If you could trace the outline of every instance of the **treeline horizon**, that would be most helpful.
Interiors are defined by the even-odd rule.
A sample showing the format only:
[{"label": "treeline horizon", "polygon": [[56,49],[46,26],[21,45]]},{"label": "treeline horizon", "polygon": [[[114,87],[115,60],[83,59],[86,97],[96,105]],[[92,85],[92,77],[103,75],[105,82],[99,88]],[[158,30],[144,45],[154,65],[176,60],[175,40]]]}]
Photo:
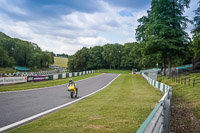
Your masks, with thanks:
[{"label": "treeline horizon", "polygon": [[[116,69],[130,69],[135,68],[139,70],[158,67],[162,69],[168,67],[170,73],[171,66],[176,66],[193,63],[195,69],[200,69],[200,4],[195,11],[195,16],[193,20],[189,20],[188,17],[183,15],[185,9],[189,7],[190,0],[152,0],[150,10],[147,11],[147,16],[143,16],[138,20],[139,24],[137,28],[135,33],[137,42],[127,43],[123,45],[118,43],[114,44],[106,44],[103,46],[96,46],[89,48],[84,47],[76,52],[74,55],[70,56],[69,55],[68,66],[71,71],[79,71],[83,70],[107,68]],[[0,32],[0,67],[12,66],[15,65],[31,67],[47,67],[51,64],[53,64],[53,58],[55,55],[53,52],[43,51],[36,44],[25,41],[19,39],[11,38]],[[188,34],[185,30],[187,27],[187,23],[193,23],[195,28],[191,30],[192,38],[190,38]],[[58,56],[63,56],[68,57],[68,54],[58,54]]]},{"label": "treeline horizon", "polygon": [[[69,57],[68,66],[71,71],[76,71],[90,69],[108,68],[119,69],[129,69],[133,68],[142,69],[154,68],[158,67],[162,69],[168,68],[170,72],[172,66],[176,66],[193,63],[195,69],[200,69],[200,16],[200,7],[194,10],[195,14],[194,20],[189,20],[188,17],[183,15],[185,9],[189,7],[190,0],[178,0],[174,1],[168,0],[152,0],[150,10],[147,11],[147,16],[143,16],[138,20],[139,24],[136,30],[136,41],[138,42],[128,43],[123,45],[119,44],[107,44],[103,46],[97,46],[89,48],[84,47],[73,55]],[[193,23],[195,28],[191,30],[192,38],[190,38],[188,34],[185,30],[187,27],[187,23]]]},{"label": "treeline horizon", "polygon": [[137,66],[139,65],[137,60],[133,60],[133,57],[136,55],[131,51],[135,51],[137,48],[137,43],[127,43],[123,45],[119,44],[115,43],[117,44],[106,44],[103,46],[96,46],[88,48],[84,47],[80,50],[79,50],[73,55],[68,57],[68,68],[72,71],[77,71],[93,69],[100,69],[104,68],[115,69],[131,69],[134,67],[132,66]]},{"label": "treeline horizon", "polygon": [[1,32],[0,33],[0,67],[6,67],[21,66],[33,68],[40,68],[49,67],[49,65],[54,63],[54,58],[52,58],[56,55],[53,52],[43,51],[41,49],[37,44],[26,41],[21,40],[16,38],[12,38]]}]

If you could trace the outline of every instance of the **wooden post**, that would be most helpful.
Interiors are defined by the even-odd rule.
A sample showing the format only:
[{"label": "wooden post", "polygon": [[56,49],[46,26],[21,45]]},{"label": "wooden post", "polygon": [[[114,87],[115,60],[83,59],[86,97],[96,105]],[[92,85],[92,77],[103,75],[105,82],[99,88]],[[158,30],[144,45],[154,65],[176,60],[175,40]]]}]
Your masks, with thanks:
[{"label": "wooden post", "polygon": [[195,80],[193,80],[193,88],[195,85]]},{"label": "wooden post", "polygon": [[184,85],[186,85],[186,77],[184,80]]},{"label": "wooden post", "polygon": [[190,86],[190,77],[188,81],[188,86]]}]

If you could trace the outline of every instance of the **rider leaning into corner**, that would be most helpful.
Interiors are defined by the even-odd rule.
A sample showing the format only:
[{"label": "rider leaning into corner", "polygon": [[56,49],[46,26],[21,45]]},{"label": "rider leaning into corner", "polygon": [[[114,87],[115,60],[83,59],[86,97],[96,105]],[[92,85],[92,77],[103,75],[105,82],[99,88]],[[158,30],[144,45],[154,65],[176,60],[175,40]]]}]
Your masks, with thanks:
[{"label": "rider leaning into corner", "polygon": [[76,96],[78,93],[78,89],[75,82],[72,81],[72,79],[69,79],[68,88],[70,85],[74,85],[76,90]]}]

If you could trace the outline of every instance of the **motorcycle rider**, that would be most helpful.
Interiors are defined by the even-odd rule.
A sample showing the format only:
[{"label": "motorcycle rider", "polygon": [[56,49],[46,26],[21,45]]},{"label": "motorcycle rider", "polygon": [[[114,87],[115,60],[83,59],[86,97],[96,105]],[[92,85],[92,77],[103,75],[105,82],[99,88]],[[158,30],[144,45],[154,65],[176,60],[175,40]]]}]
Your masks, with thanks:
[{"label": "motorcycle rider", "polygon": [[72,81],[72,79],[69,79],[68,88],[70,85],[74,85],[76,90],[76,97],[78,93],[78,89],[75,82]]}]

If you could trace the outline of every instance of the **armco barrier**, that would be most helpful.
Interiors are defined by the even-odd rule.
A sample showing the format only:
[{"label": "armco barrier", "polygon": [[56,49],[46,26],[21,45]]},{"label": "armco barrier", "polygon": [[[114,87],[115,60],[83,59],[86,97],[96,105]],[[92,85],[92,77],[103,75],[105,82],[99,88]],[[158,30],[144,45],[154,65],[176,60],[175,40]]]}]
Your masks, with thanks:
[{"label": "armco barrier", "polygon": [[28,76],[27,81],[30,82],[34,81],[35,82],[40,81],[49,80],[49,76]]},{"label": "armco barrier", "polygon": [[27,82],[27,77],[26,76],[24,77],[0,77],[0,85],[6,84],[10,84],[23,83]]},{"label": "armco barrier", "polygon": [[156,106],[150,114],[137,131],[137,133],[169,133],[169,129],[171,113],[170,112],[171,107],[170,103],[172,94],[172,89],[171,87],[167,85],[154,80],[150,78],[146,75],[143,72],[142,75],[150,84],[156,88],[157,88],[164,93],[164,95]]},{"label": "armco barrier", "polygon": [[0,85],[7,84],[23,83],[26,82],[34,82],[48,80],[53,80],[66,78],[71,77],[82,75],[85,75],[87,72],[87,74],[96,72],[93,70],[89,71],[80,72],[64,73],[55,74],[47,75],[32,75],[28,76],[14,77],[0,77]]}]

